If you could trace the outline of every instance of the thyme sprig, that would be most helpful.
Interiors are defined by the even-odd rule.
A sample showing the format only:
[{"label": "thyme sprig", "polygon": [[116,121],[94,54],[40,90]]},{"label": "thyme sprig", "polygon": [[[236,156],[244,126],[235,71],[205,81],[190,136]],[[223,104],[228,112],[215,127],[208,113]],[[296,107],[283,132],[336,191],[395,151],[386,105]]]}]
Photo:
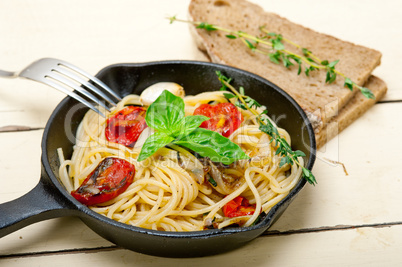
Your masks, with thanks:
[{"label": "thyme sprig", "polygon": [[[344,87],[345,87],[352,91],[356,88],[367,98],[372,99],[376,99],[370,89],[361,86],[357,84],[344,74],[336,69],[335,67],[339,60],[337,60],[330,62],[327,60],[321,60],[306,48],[304,48],[297,44],[285,38],[280,34],[268,31],[263,25],[259,29],[263,35],[260,37],[254,36],[242,31],[236,31],[204,22],[197,22],[179,19],[174,16],[169,18],[171,24],[176,21],[194,24],[196,28],[203,29],[207,31],[221,31],[227,33],[225,36],[229,39],[240,39],[251,51],[269,56],[270,61],[276,64],[283,64],[288,70],[291,66],[298,65],[298,70],[297,74],[300,75],[303,69],[306,76],[309,76],[310,72],[318,70],[326,70],[326,76],[325,83],[331,84],[335,81],[338,75],[344,78]],[[285,43],[294,47],[300,50],[301,54],[294,53],[286,49]]]},{"label": "thyme sprig", "polygon": [[239,91],[230,84],[231,78],[224,76],[221,72],[217,71],[216,73],[222,85],[221,90],[229,90],[234,94],[228,93],[224,93],[224,96],[229,99],[235,98],[235,104],[239,107],[245,110],[249,110],[253,114],[255,115],[257,120],[259,124],[259,129],[263,132],[267,134],[271,137],[271,142],[277,147],[276,154],[282,156],[279,166],[280,167],[286,164],[290,164],[291,165],[296,164],[302,168],[302,177],[307,180],[310,184],[315,185],[317,182],[314,176],[310,170],[301,165],[299,161],[298,157],[302,157],[306,156],[305,153],[299,150],[293,151],[291,147],[285,138],[281,137],[279,133],[277,128],[273,125],[268,116],[263,116],[267,114],[267,109],[260,113],[255,109],[263,106],[249,96],[245,96],[243,87],[239,87]]}]

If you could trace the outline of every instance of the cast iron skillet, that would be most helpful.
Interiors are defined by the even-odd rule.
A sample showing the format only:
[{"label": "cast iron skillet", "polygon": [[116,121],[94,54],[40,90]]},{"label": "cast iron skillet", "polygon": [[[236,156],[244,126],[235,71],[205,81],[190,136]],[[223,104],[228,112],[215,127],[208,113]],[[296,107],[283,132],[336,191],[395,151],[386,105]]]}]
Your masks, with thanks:
[{"label": "cast iron skillet", "polygon": [[[131,226],[111,220],[92,211],[74,199],[65,189],[58,177],[58,169],[59,163],[56,149],[62,147],[66,158],[71,157],[74,142],[74,134],[87,109],[70,97],[66,97],[56,108],[52,114],[45,128],[42,141],[41,177],[37,186],[25,195],[15,200],[0,205],[0,238],[30,224],[56,217],[67,216],[77,216],[93,230],[106,239],[122,247],[146,254],[169,257],[193,257],[210,255],[220,253],[234,249],[257,237],[269,228],[284,211],[306,183],[302,178],[289,195],[274,207],[267,215],[263,221],[253,227],[220,229],[191,232],[166,232],[149,230]],[[222,65],[203,62],[185,61],[165,61],[137,64],[118,64],[106,67],[99,72],[97,76],[122,96],[132,93],[139,94],[148,86],[160,81],[171,81],[182,85],[185,89],[187,95],[195,94],[206,91],[218,90],[221,86],[214,71],[219,70],[229,77],[233,78],[233,85],[237,87],[242,86],[246,89],[247,94],[261,103],[267,106],[270,116],[289,132],[292,138],[292,147],[306,152],[306,168],[312,169],[315,159],[315,151],[316,147],[314,133],[305,113],[292,98],[279,88],[270,82],[260,77],[238,69]]]}]

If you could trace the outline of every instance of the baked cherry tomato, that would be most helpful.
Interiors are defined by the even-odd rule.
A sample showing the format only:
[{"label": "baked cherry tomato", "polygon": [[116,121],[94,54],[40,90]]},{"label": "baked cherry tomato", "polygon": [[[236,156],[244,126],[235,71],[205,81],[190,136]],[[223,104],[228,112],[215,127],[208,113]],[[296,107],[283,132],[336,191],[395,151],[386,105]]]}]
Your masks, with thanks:
[{"label": "baked cherry tomato", "polygon": [[126,190],[129,185],[133,182],[135,171],[134,165],[123,159],[109,157],[104,159],[84,181],[79,188],[70,194],[81,203],[89,206],[94,205],[108,201],[114,198]]},{"label": "baked cherry tomato", "polygon": [[121,110],[112,117],[107,120],[107,124],[105,132],[106,139],[111,142],[122,144],[128,147],[133,147],[135,143],[139,137],[141,133],[147,126],[145,119],[146,108],[135,106],[127,106]]},{"label": "baked cherry tomato", "polygon": [[239,127],[243,120],[242,114],[237,108],[236,106],[231,103],[220,103],[215,105],[205,104],[200,105],[194,112],[194,115],[203,115],[208,117],[212,119],[203,122],[200,127],[208,129],[219,133],[225,137],[227,137],[235,131]]},{"label": "baked cherry tomato", "polygon": [[226,217],[230,217],[230,218],[242,216],[251,215],[255,212],[255,207],[254,205],[250,205],[247,199],[243,197],[239,196],[232,200],[227,203],[223,208],[223,212]]}]

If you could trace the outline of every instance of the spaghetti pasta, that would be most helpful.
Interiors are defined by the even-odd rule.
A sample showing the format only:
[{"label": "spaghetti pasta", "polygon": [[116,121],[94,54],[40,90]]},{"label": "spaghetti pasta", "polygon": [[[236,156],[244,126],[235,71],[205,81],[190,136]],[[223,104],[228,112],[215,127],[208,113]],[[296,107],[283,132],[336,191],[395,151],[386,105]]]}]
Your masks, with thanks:
[{"label": "spaghetti pasta", "polygon": [[[280,166],[281,155],[276,155],[276,147],[268,135],[260,131],[255,116],[250,111],[239,109],[244,119],[241,124],[228,138],[242,149],[251,158],[247,160],[240,160],[226,166],[197,156],[181,146],[171,145],[161,148],[152,156],[141,162],[136,161],[142,146],[128,147],[124,145],[108,141],[104,134],[108,121],[89,109],[77,130],[76,141],[71,159],[66,161],[60,148],[59,152],[60,164],[59,175],[69,192],[77,189],[104,158],[113,157],[123,159],[135,166],[134,180],[123,193],[106,202],[88,207],[98,213],[120,222],[144,228],[165,231],[196,231],[208,228],[223,228],[234,224],[246,227],[252,225],[262,212],[266,213],[289,193],[301,177],[302,170],[297,164]],[[185,115],[192,115],[201,104],[214,103],[227,103],[228,99],[224,96],[222,91],[200,93],[199,95],[184,97]],[[228,218],[221,209],[239,197],[247,200],[249,204],[256,212]],[[142,105],[139,95],[128,95],[109,113],[103,110],[109,117],[114,115],[128,105]],[[278,128],[279,133],[290,144],[290,136],[284,129]],[[298,159],[303,166],[303,157]],[[263,112],[262,106],[258,111]]]}]

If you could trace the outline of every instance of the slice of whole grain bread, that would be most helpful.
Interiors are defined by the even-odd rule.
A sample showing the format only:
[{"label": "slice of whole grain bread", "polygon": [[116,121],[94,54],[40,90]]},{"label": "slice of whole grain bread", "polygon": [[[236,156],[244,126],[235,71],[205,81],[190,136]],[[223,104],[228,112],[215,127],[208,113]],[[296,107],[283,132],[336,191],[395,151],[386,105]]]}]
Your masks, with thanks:
[{"label": "slice of whole grain bread", "polygon": [[[373,69],[380,64],[381,52],[340,40],[334,37],[311,30],[272,13],[266,12],[260,7],[252,3],[242,0],[191,0],[189,7],[189,19],[198,22],[206,22],[221,27],[237,31],[242,31],[257,36],[261,35],[259,27],[264,26],[266,30],[280,34],[284,37],[311,51],[322,60],[334,61],[339,60],[336,69],[345,74],[353,81],[362,86],[369,77]],[[298,75],[297,66],[293,66],[288,69],[281,64],[275,64],[270,61],[267,55],[253,52],[239,39],[230,39],[226,37],[226,33],[219,31],[208,31],[190,26],[192,32],[199,49],[205,51],[213,62],[221,63],[244,69],[257,74],[276,84],[292,96],[307,113],[313,125],[316,134],[320,133],[325,125],[354,97],[358,90],[351,91],[344,87],[344,80],[339,76],[333,84],[325,84],[326,71],[312,71],[308,77],[302,73]],[[296,47],[286,46],[288,50],[302,54]]]}]

